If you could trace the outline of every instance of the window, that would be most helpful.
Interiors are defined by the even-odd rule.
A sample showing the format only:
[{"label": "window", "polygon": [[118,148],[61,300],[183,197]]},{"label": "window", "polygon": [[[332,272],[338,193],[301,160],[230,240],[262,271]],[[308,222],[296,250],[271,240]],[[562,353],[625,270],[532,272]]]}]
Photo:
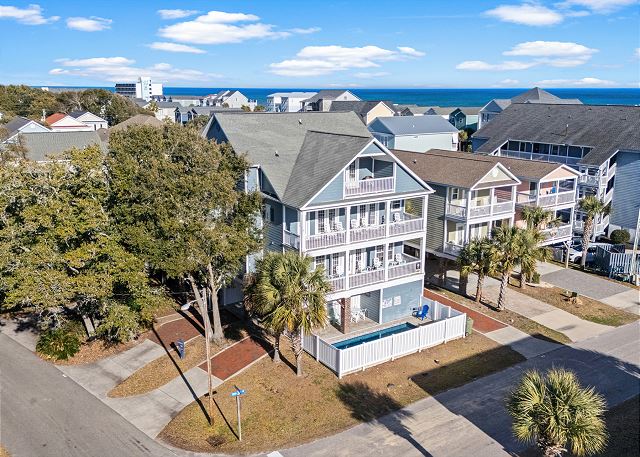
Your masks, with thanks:
[{"label": "window", "polygon": [[326,214],[325,210],[319,210],[317,213],[318,219],[317,217],[318,231],[320,233],[324,233],[327,231],[327,227]]},{"label": "window", "polygon": [[559,153],[559,146],[557,145],[552,145],[551,148],[551,155],[558,155]]},{"label": "window", "polygon": [[335,253],[331,255],[331,273],[334,275],[343,275],[344,273],[343,259],[339,253]]},{"label": "window", "polygon": [[381,262],[383,262],[384,258],[384,245],[377,245],[375,248],[375,257]]},{"label": "window", "polygon": [[267,222],[274,222],[275,218],[275,208],[273,207],[269,204],[265,204],[264,206],[264,210],[263,217]]},{"label": "window", "polygon": [[336,212],[335,209],[329,209],[328,214],[328,225],[333,229],[335,229],[337,220],[336,216]]},{"label": "window", "polygon": [[376,225],[376,218],[377,214],[376,209],[376,204],[371,204],[369,205],[368,224],[371,225]]},{"label": "window", "polygon": [[460,188],[454,187],[455,188],[451,188],[451,200],[459,200],[460,198]]},{"label": "window", "polygon": [[325,256],[319,256],[315,257],[315,265],[316,269],[321,266],[324,266],[325,260]]},{"label": "window", "polygon": [[348,166],[347,173],[347,181],[352,182],[357,181],[357,176],[356,171],[357,173],[356,161],[354,161]]},{"label": "window", "polygon": [[395,200],[391,202],[391,209],[401,209],[401,201],[399,200]]}]

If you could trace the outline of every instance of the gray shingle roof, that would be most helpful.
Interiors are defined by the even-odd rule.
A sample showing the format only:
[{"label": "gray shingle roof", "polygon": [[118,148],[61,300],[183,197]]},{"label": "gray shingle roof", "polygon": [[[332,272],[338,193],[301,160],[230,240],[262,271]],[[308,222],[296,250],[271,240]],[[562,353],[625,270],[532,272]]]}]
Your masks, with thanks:
[{"label": "gray shingle roof", "polygon": [[[470,189],[475,185],[497,165],[495,161],[480,156],[462,152],[433,149],[423,153],[393,150],[394,154],[417,175],[423,180],[428,183],[459,187]],[[498,183],[492,183],[492,187],[499,184],[504,185],[510,185],[517,184],[516,180]]]},{"label": "gray shingle roof", "polygon": [[341,89],[343,90],[337,89],[339,90],[322,90],[317,93],[304,102],[311,103],[316,102],[319,100],[334,100],[341,95],[348,91],[345,89]]},{"label": "gray shingle roof", "polygon": [[352,111],[360,115],[365,115],[380,103],[383,103],[395,112],[394,106],[391,102],[379,101],[335,101],[331,103],[330,111]]},{"label": "gray shingle roof", "polygon": [[473,137],[487,140],[476,152],[492,153],[509,139],[514,140],[583,146],[593,148],[578,162],[582,164],[599,166],[618,150],[640,150],[640,107],[616,105],[588,105],[576,104],[568,105],[528,103],[524,104],[512,104],[498,116],[475,133]]},{"label": "gray shingle roof", "polygon": [[8,136],[10,137],[14,135],[21,128],[28,124],[31,120],[20,116],[16,116],[11,120],[2,126],[2,127],[8,131]]},{"label": "gray shingle roof", "polygon": [[[493,99],[482,108],[483,111],[496,112],[500,112],[505,109],[513,103],[532,103],[555,104],[583,104],[579,99],[563,99],[552,94],[538,87],[535,87],[509,99]],[[497,106],[490,106],[494,102]]]},{"label": "gray shingle roof", "polygon": [[477,115],[482,107],[458,107],[451,112],[452,113],[456,111],[460,111],[466,115]]},{"label": "gray shingle roof", "polygon": [[440,115],[424,115],[422,116],[406,116],[384,117],[377,118],[369,125],[369,130],[373,132],[390,134],[395,135],[408,135],[442,133],[453,133],[459,131]]},{"label": "gray shingle roof", "polygon": [[115,125],[109,129],[110,132],[115,131],[123,130],[130,126],[135,125],[146,125],[155,126],[159,127],[163,125],[163,122],[153,116],[144,114],[138,114],[126,120]]},{"label": "gray shingle roof", "polygon": [[444,115],[448,115],[456,109],[453,107],[448,107],[432,106],[427,109],[424,114],[430,114],[444,116]]},{"label": "gray shingle roof", "polygon": [[158,108],[175,108],[182,107],[182,105],[178,102],[169,102],[161,101],[157,101],[155,102]]},{"label": "gray shingle roof", "polygon": [[427,106],[420,106],[413,104],[396,104],[395,106],[397,111],[402,111],[406,109],[407,109],[414,115],[419,114],[423,114],[428,110],[431,108]]},{"label": "gray shingle roof", "polygon": [[87,132],[62,132],[32,133],[22,136],[27,152],[26,157],[31,160],[36,161],[47,161],[74,147],[80,149],[84,148],[90,145],[96,144],[106,151],[106,146],[95,131],[89,131]]},{"label": "gray shingle roof", "polygon": [[[326,182],[321,182],[313,177],[310,171],[311,156],[316,160],[324,150],[310,151],[310,146],[322,142],[329,152],[325,160],[324,153],[319,167],[324,167],[323,173],[334,175],[363,148],[355,150],[361,142],[369,142],[373,137],[354,112],[248,113],[234,113],[222,112],[214,114],[206,135],[209,138],[225,138],[238,154],[247,154],[247,158],[250,163],[261,167],[280,198],[287,204],[298,207],[307,195],[315,195]],[[321,132],[334,134],[330,140],[328,136],[315,133],[307,136],[307,132]],[[289,190],[289,186],[294,189],[301,184],[308,187],[302,190]],[[339,147],[333,148],[328,144],[334,141]],[[345,160],[335,160],[341,152]],[[349,137],[360,137],[355,141]]]},{"label": "gray shingle roof", "polygon": [[[476,157],[483,160],[490,160],[503,165],[513,174],[517,177],[529,180],[538,180],[543,178],[549,174],[562,167],[563,165],[559,163],[541,161],[498,156],[494,156],[483,154],[475,154]],[[574,171],[575,175],[579,175],[578,171]]]},{"label": "gray shingle roof", "polygon": [[84,114],[90,112],[86,110],[75,110],[71,112],[70,111],[69,115],[74,118],[77,118],[83,115]]}]

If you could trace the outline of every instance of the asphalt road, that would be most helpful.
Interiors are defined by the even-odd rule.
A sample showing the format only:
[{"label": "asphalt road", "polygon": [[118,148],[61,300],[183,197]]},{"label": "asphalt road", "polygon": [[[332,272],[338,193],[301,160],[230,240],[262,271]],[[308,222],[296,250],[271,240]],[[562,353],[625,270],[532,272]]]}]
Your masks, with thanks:
[{"label": "asphalt road", "polygon": [[12,457],[136,457],[140,456],[175,457],[174,453],[149,438],[53,366],[41,360],[32,353],[5,335],[0,334],[0,414],[0,442],[9,452]]}]

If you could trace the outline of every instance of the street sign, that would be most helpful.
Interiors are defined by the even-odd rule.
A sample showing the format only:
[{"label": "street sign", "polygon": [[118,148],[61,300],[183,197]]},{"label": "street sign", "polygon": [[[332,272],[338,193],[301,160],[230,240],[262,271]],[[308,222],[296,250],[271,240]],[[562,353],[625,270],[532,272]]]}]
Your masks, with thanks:
[{"label": "street sign", "polygon": [[237,396],[245,394],[245,390],[241,389],[240,389],[231,393],[232,398],[233,397],[237,397]]},{"label": "street sign", "polygon": [[237,404],[237,410],[238,432],[238,438],[240,442],[242,439],[241,416],[241,396],[246,393],[244,389],[241,389],[236,386],[236,390],[231,393],[231,397],[235,397]]},{"label": "street sign", "polygon": [[180,359],[184,359],[185,355],[185,344],[183,339],[178,339],[176,343],[176,346]]}]

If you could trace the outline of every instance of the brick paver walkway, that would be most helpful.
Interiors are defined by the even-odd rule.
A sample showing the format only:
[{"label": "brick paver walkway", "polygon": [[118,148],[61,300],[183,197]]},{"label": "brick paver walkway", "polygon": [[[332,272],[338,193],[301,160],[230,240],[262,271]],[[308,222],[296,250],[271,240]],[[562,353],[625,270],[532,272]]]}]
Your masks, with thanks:
[{"label": "brick paver walkway", "polygon": [[473,321],[473,328],[482,333],[486,333],[507,327],[507,325],[481,313],[458,303],[446,297],[428,289],[424,289],[423,293],[425,297],[439,302],[447,306],[449,306],[459,311],[466,313]]},{"label": "brick paver walkway", "polygon": [[155,332],[151,332],[149,339],[154,342],[163,345],[167,347],[181,338],[186,342],[199,335],[204,335],[201,315],[194,311],[193,313],[187,313],[185,317],[159,325],[154,327]]},{"label": "brick paver walkway", "polygon": [[[252,337],[248,337],[243,340],[229,347],[212,357],[211,361],[212,365],[212,374],[223,381],[262,357],[270,350],[269,345],[263,341]],[[206,372],[207,366],[206,362],[198,366]]]}]

